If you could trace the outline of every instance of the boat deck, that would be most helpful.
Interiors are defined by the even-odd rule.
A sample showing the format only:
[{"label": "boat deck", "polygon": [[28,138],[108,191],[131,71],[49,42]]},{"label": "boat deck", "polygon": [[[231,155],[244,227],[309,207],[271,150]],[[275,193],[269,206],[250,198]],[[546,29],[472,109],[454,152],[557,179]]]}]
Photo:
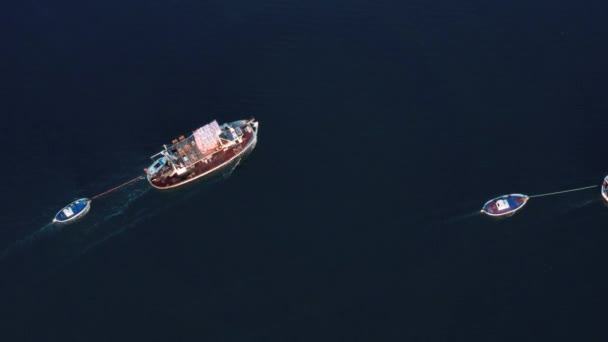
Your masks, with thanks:
[{"label": "boat deck", "polygon": [[198,161],[207,156],[201,152],[197,146],[194,136],[190,136],[170,147],[169,150],[174,153],[174,155],[178,160],[178,164],[184,167],[188,167],[194,164]]},{"label": "boat deck", "polygon": [[[524,205],[526,204],[528,197],[521,195],[509,195],[496,198],[486,203],[483,208],[482,211],[490,215],[497,216],[505,215],[516,211]],[[497,205],[499,200],[507,201],[505,202],[509,204],[507,206],[502,208]]]},{"label": "boat deck", "polygon": [[243,149],[249,148],[255,136],[254,131],[243,131],[242,142],[226,150],[215,153],[210,159],[205,162],[201,161],[196,162],[190,171],[182,175],[176,175],[169,177],[150,179],[150,183],[157,188],[164,189],[175,187],[205,175],[218,168],[226,164],[244,151]]},{"label": "boat deck", "polygon": [[54,218],[54,222],[63,223],[69,222],[78,218],[86,214],[90,208],[90,204],[91,200],[87,198],[81,198],[71,203],[65,207],[56,214]]}]

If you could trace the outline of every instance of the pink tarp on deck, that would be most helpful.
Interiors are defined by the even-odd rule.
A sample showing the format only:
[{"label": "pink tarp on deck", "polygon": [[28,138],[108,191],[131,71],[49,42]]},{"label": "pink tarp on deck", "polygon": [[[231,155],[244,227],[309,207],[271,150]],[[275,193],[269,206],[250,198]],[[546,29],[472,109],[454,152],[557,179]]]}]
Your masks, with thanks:
[{"label": "pink tarp on deck", "polygon": [[202,152],[215,149],[220,143],[219,137],[221,130],[216,120],[194,131],[193,135],[195,139],[198,148]]}]

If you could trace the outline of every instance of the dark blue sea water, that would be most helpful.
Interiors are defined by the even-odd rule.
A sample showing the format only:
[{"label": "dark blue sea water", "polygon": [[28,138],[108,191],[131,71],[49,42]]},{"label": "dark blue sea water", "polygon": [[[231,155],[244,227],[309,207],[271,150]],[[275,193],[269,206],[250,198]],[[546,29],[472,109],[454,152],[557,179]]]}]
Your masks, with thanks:
[{"label": "dark blue sea water", "polygon": [[[597,189],[535,199],[513,218],[497,221],[478,215],[484,201],[504,193],[538,194],[600,183],[608,169],[603,150],[607,128],[608,6],[600,1],[372,1],[368,0],[292,1],[44,1],[31,0],[1,5],[0,102],[3,155],[0,230],[0,341],[503,341],[604,340],[608,282],[605,269],[608,239],[608,212]],[[260,121],[259,142],[254,152],[231,175],[166,193],[152,190],[142,181],[94,201],[91,212],[77,224],[58,228],[48,224],[57,210],[77,197],[92,196],[139,175],[162,145],[214,119],[223,122],[252,116]]]}]

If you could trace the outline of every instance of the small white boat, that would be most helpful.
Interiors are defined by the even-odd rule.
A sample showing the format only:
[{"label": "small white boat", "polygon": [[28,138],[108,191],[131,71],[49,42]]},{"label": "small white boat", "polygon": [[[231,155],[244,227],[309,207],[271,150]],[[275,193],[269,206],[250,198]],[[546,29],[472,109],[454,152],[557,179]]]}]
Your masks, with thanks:
[{"label": "small white boat", "polygon": [[608,177],[607,175],[604,179],[604,180],[601,187],[601,193],[603,198],[608,202]]},{"label": "small white boat", "polygon": [[87,198],[80,198],[67,205],[56,214],[53,220],[53,223],[67,223],[72,222],[85,215],[90,209],[91,199]]},{"label": "small white boat", "polygon": [[496,217],[513,215],[514,213],[524,207],[529,199],[528,195],[518,194],[511,194],[507,195],[504,195],[493,199],[485,203],[481,211],[483,213],[490,216]]}]

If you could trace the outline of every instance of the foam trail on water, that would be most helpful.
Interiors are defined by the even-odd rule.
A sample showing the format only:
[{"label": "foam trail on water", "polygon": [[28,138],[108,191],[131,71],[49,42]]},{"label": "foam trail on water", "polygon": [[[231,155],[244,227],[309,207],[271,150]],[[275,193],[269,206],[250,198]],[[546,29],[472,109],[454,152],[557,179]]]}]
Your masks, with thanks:
[{"label": "foam trail on water", "polygon": [[144,212],[140,212],[136,217],[132,218],[128,224],[120,226],[121,228],[110,232],[109,234],[82,247],[82,251],[78,255],[83,255],[92,249],[102,244],[108,240],[123,233],[123,232],[132,227],[145,220],[146,219],[155,215],[155,211],[147,210]]},{"label": "foam trail on water", "polygon": [[[91,212],[78,221],[72,224],[63,226],[54,224],[50,222],[39,228],[32,233],[14,242],[6,248],[0,256],[0,261],[10,255],[18,252],[46,238],[60,234],[71,235],[82,235],[80,241],[86,241],[88,237],[92,237],[94,233],[100,233],[105,236],[115,234],[111,231],[105,232],[98,232],[101,225],[123,214],[130,205],[150,190],[149,186],[146,184],[138,186],[129,187],[130,191],[125,194],[126,200],[116,199],[108,200],[104,199],[96,200],[92,203]],[[86,245],[96,244],[98,242],[86,243]],[[120,203],[114,206],[108,203]],[[107,239],[103,236],[102,240]]]},{"label": "foam trail on water", "polygon": [[22,238],[17,240],[7,247],[0,256],[0,260],[3,260],[7,256],[25,246],[29,246],[31,244],[35,241],[49,234],[54,230],[55,226],[52,222],[50,222],[39,228],[32,233]]},{"label": "foam trail on water", "polygon": [[[133,183],[123,189],[118,190],[110,196],[94,200],[89,213],[81,219],[65,226],[49,224],[24,239],[27,243],[17,241],[5,251],[0,259],[1,263],[9,267],[14,267],[19,263],[18,269],[24,271],[21,276],[39,278],[56,272],[79,259],[83,255],[128,230],[138,226],[148,220],[176,207],[200,193],[207,186],[226,179],[229,174],[222,177],[212,178],[196,187],[184,188],[178,195],[170,192],[160,194],[154,191],[146,199],[142,199],[152,189],[147,182]],[[137,202],[137,200],[145,200],[144,204]]]},{"label": "foam trail on water", "polygon": [[451,224],[459,222],[468,220],[474,217],[476,217],[481,215],[479,211],[474,211],[468,213],[451,217],[441,221],[441,224]]},{"label": "foam trail on water", "polygon": [[581,209],[599,201],[601,200],[599,199],[589,199],[584,201],[583,201],[571,205],[561,213],[562,215],[571,213],[579,209]]},{"label": "foam trail on water", "polygon": [[136,189],[127,194],[127,200],[122,203],[123,204],[116,205],[111,208],[110,209],[108,214],[104,215],[103,220],[104,222],[109,220],[124,213],[125,210],[129,207],[131,203],[138,199],[149,191],[150,187],[146,185],[144,188]]},{"label": "foam trail on water", "polygon": [[[157,214],[157,210],[151,209],[144,209],[137,212],[134,216],[130,216],[127,221],[121,220],[121,216],[125,214],[130,205],[149,191],[151,187],[137,189],[128,193],[127,200],[118,205],[114,205],[104,208],[100,208],[102,213],[85,227],[78,233],[71,233],[68,237],[67,233],[62,239],[62,247],[70,252],[62,256],[46,269],[52,273],[79,259],[84,254],[114,237],[121,234],[146,218],[151,217]],[[74,235],[78,235],[74,240]]]}]

